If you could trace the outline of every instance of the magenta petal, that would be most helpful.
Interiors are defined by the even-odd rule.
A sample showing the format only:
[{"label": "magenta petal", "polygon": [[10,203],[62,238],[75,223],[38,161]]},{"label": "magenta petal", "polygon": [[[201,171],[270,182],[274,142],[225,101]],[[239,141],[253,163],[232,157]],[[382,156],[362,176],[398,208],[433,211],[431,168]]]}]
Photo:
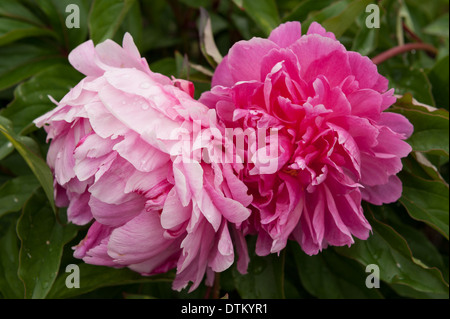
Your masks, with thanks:
[{"label": "magenta petal", "polygon": [[279,48],[280,47],[270,40],[259,38],[254,38],[248,41],[240,41],[233,45],[228,55],[228,66],[233,78],[234,82],[242,81],[261,80],[260,76],[261,64],[263,57],[273,49]]},{"label": "magenta petal", "polygon": [[402,192],[402,185],[401,181],[398,177],[393,175],[394,176],[390,176],[388,182],[385,184],[373,186],[367,186],[361,191],[363,199],[375,205],[379,205],[396,202],[401,196]]},{"label": "magenta petal", "polygon": [[356,79],[359,83],[359,88],[362,89],[367,88],[375,90],[381,93],[385,92],[388,88],[388,84],[386,79],[377,72],[377,67],[368,57],[362,56],[356,52],[349,52],[348,54],[350,65],[352,70],[352,74],[355,75]]},{"label": "magenta petal", "polygon": [[364,90],[359,90],[349,95],[348,99],[352,107],[352,115],[354,115],[373,119],[374,120],[378,120],[380,116],[382,100],[382,96],[377,92],[373,90],[369,89],[362,89]]},{"label": "magenta petal", "polygon": [[330,189],[326,186],[324,186],[328,209],[329,215],[325,223],[327,230],[325,234],[325,238],[329,244],[336,246],[350,245],[354,243],[351,233],[347,226],[343,221],[341,217],[341,213],[334,199],[334,197]]},{"label": "magenta petal", "polygon": [[228,63],[228,56],[225,56],[221,62],[217,67],[215,71],[213,76],[211,85],[212,87],[217,86],[231,86],[235,82],[234,81],[231,74]]},{"label": "magenta petal", "polygon": [[[304,36],[299,40],[290,46],[290,48],[294,53],[297,57],[301,67],[301,75],[305,74],[308,69],[315,61],[330,55],[333,52],[345,52],[345,47],[337,41],[332,40],[332,39],[315,34],[314,34]],[[314,72],[311,69],[310,72]]]},{"label": "magenta petal", "polygon": [[332,87],[338,86],[341,83],[351,74],[351,70],[348,61],[347,53],[337,50],[325,56],[318,57],[308,65],[302,63],[304,62],[300,59],[299,60],[302,68],[303,78],[308,83],[315,80],[318,76],[322,75],[326,75],[326,78]]},{"label": "magenta petal", "polygon": [[383,112],[380,117],[380,120],[376,123],[379,125],[387,126],[393,131],[404,136],[404,138],[408,138],[412,135],[414,128],[413,126],[406,117],[400,114],[387,112]]},{"label": "magenta petal", "polygon": [[282,48],[286,48],[296,41],[301,38],[301,23],[294,21],[296,22],[287,22],[280,25],[272,31],[268,39],[272,41]]},{"label": "magenta petal", "polygon": [[400,159],[396,157],[385,158],[381,158],[368,155],[363,153],[361,156],[361,183],[367,186],[374,186],[383,184],[387,183],[390,176],[398,173],[402,168],[402,164]]},{"label": "magenta petal", "polygon": [[331,32],[327,32],[325,28],[324,28],[318,23],[314,21],[310,25],[307,32],[308,35],[312,34],[316,34],[336,40],[335,34]]},{"label": "magenta petal", "polygon": [[391,154],[396,157],[401,158],[405,157],[412,151],[412,147],[402,139],[405,137],[393,131],[387,127],[381,127],[378,137],[379,144],[372,150],[380,155],[377,156],[381,157],[381,154]]}]

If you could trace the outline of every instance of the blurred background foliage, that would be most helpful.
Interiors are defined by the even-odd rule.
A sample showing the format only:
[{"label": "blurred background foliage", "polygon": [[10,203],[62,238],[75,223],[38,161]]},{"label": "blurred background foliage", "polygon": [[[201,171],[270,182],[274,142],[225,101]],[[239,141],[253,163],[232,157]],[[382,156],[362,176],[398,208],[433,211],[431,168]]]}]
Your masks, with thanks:
[{"label": "blurred background foliage", "polygon": [[[232,298],[448,298],[449,262],[448,251],[449,221],[449,157],[448,120],[449,98],[449,0],[385,0],[379,1],[353,0],[212,0],[0,0],[0,298],[197,298],[221,296]],[[219,55],[224,56],[235,42],[256,36],[267,37],[272,29],[286,21],[300,21],[304,32],[312,21],[317,21],[334,33],[347,48],[372,58],[394,47],[409,43],[428,43],[434,50],[414,50],[394,56],[379,64],[379,72],[387,77],[400,99],[390,111],[402,113],[415,125],[415,132],[408,141],[413,147],[413,152],[404,161],[404,170],[400,175],[404,185],[403,197],[396,203],[379,207],[364,205],[366,215],[373,227],[373,235],[366,241],[357,241],[352,247],[329,248],[316,256],[306,256],[294,241],[278,256],[259,257],[252,254],[248,274],[243,276],[233,267],[220,274],[220,284],[211,289],[203,285],[192,294],[171,291],[173,272],[153,277],[143,277],[127,269],[116,269],[87,265],[72,257],[72,249],[86,234],[87,228],[66,224],[65,209],[54,208],[51,172],[44,162],[47,147],[44,130],[37,130],[31,121],[54,107],[48,96],[59,100],[83,77],[67,63],[68,52],[90,38],[97,44],[109,38],[121,43],[124,32],[131,33],[141,53],[148,61],[153,71],[194,81],[197,97],[210,87],[210,80]],[[368,289],[365,285],[367,264],[380,265],[381,285],[379,289]],[[367,29],[365,22],[368,15],[364,8],[373,2],[380,6],[381,28]],[[81,277],[80,288],[68,289],[65,284],[67,264],[79,264]],[[65,8],[70,4],[76,4],[80,10],[80,28],[68,29],[65,23],[69,13]],[[254,238],[248,238],[249,250],[254,246]]]}]

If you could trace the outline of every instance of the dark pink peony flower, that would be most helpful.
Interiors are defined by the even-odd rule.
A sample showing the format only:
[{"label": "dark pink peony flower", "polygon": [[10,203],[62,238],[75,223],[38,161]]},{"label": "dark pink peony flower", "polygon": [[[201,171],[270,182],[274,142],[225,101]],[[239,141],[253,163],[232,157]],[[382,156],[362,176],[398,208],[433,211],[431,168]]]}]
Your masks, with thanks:
[{"label": "dark pink peony flower", "polygon": [[[247,193],[247,188],[236,176],[235,165],[213,161],[208,164],[201,160],[204,153],[217,157],[217,148],[210,137],[217,124],[216,113],[193,99],[193,83],[181,80],[172,80],[160,74],[153,73],[139,53],[130,35],[126,34],[121,47],[110,39],[94,47],[92,40],[80,45],[69,56],[70,64],[87,76],[58,103],[56,108],[35,121],[36,125],[45,128],[51,141],[47,161],[54,174],[56,202],[58,206],[68,206],[68,217],[71,222],[82,225],[93,221],[85,239],[76,247],[74,255],[88,263],[116,267],[127,267],[144,275],[151,275],[177,268],[177,274],[172,288],[180,290],[192,282],[191,291],[197,287],[206,273],[220,272],[228,268],[234,261],[234,248],[239,252],[238,269],[244,273],[247,267],[248,259],[244,237],[235,228],[250,216],[248,206],[252,199]],[[207,282],[211,284],[211,275]]]},{"label": "dark pink peony flower", "polygon": [[[276,130],[277,139],[269,138],[255,146],[257,150],[264,150],[271,162],[277,164],[275,170],[268,171],[248,154],[242,176],[252,195],[252,216],[240,226],[245,234],[258,233],[256,252],[261,255],[277,252],[284,248],[289,238],[296,239],[307,254],[315,254],[329,245],[352,245],[354,238],[367,239],[371,228],[363,213],[360,201],[364,200],[377,205],[394,202],[401,196],[402,186],[397,174],[402,168],[401,158],[407,156],[412,149],[404,140],[412,134],[413,127],[404,116],[384,111],[395,102],[392,90],[388,90],[388,81],[377,72],[377,68],[368,58],[347,50],[332,34],[316,23],[312,23],[305,35],[301,35],[300,22],[288,22],[275,29],[268,39],[256,38],[236,43],[215,71],[211,91],[203,94],[200,101],[217,111],[219,118],[226,126],[246,130]],[[269,149],[278,151],[272,156],[266,153]],[[239,152],[249,152],[251,145],[247,145],[249,150],[235,150]]]}]

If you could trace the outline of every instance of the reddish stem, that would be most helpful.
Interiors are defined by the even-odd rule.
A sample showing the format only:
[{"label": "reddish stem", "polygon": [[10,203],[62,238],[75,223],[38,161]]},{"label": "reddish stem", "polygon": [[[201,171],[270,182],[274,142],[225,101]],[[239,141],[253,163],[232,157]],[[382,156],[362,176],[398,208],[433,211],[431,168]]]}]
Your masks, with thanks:
[{"label": "reddish stem", "polygon": [[407,44],[401,45],[390,49],[372,58],[372,62],[377,65],[393,57],[406,52],[414,50],[423,50],[432,53],[433,55],[437,55],[438,51],[436,48],[429,44],[423,43],[409,43]]},{"label": "reddish stem", "polygon": [[423,42],[421,38],[416,34],[407,26],[405,22],[402,22],[402,26],[404,30],[405,30],[407,34],[417,42]]}]

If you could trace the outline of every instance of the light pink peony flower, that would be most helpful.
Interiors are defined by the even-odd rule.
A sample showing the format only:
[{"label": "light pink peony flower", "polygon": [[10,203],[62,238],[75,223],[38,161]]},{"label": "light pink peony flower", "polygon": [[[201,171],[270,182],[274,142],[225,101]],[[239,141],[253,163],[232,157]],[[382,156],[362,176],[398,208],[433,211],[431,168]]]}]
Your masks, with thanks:
[{"label": "light pink peony flower", "polygon": [[[248,157],[242,178],[253,196],[251,217],[241,225],[242,232],[258,234],[256,253],[262,255],[277,252],[284,248],[289,238],[296,239],[307,254],[315,254],[329,245],[351,245],[355,238],[368,239],[371,228],[363,213],[361,199],[377,205],[394,202],[401,196],[402,186],[397,174],[402,168],[401,158],[407,156],[412,148],[404,141],[412,132],[413,128],[406,118],[397,114],[385,112],[395,101],[392,90],[388,90],[388,81],[377,72],[377,68],[368,58],[347,50],[332,34],[316,23],[312,23],[305,35],[301,35],[301,25],[297,22],[288,22],[275,29],[268,39],[256,38],[236,43],[215,71],[211,91],[203,94],[200,101],[217,111],[219,117],[227,127],[246,129],[277,129],[277,144],[269,147],[280,151],[271,159],[277,162],[276,172],[265,172]],[[256,149],[264,149],[265,145],[258,145]]]},{"label": "light pink peony flower", "polygon": [[[191,292],[199,285],[205,274],[226,270],[234,261],[234,247],[239,253],[238,268],[242,273],[246,272],[248,256],[243,235],[235,229],[251,214],[247,207],[252,199],[247,193],[247,188],[236,176],[235,165],[213,162],[208,164],[201,160],[203,152],[210,153],[216,146],[205,132],[217,127],[216,113],[193,99],[193,83],[181,80],[172,80],[160,74],[153,73],[139,53],[130,35],[126,34],[123,41],[123,48],[109,39],[95,47],[91,40],[76,48],[69,56],[70,63],[86,77],[78,84],[58,103],[56,108],[35,121],[37,127],[45,127],[51,142],[47,159],[55,178],[55,198],[58,206],[68,206],[68,218],[73,223],[83,225],[93,221],[85,239],[76,247],[74,255],[90,264],[129,268],[144,275],[151,275],[165,272],[176,267],[178,271],[172,287],[179,291],[192,281]],[[212,277],[208,276],[209,285]]]}]

